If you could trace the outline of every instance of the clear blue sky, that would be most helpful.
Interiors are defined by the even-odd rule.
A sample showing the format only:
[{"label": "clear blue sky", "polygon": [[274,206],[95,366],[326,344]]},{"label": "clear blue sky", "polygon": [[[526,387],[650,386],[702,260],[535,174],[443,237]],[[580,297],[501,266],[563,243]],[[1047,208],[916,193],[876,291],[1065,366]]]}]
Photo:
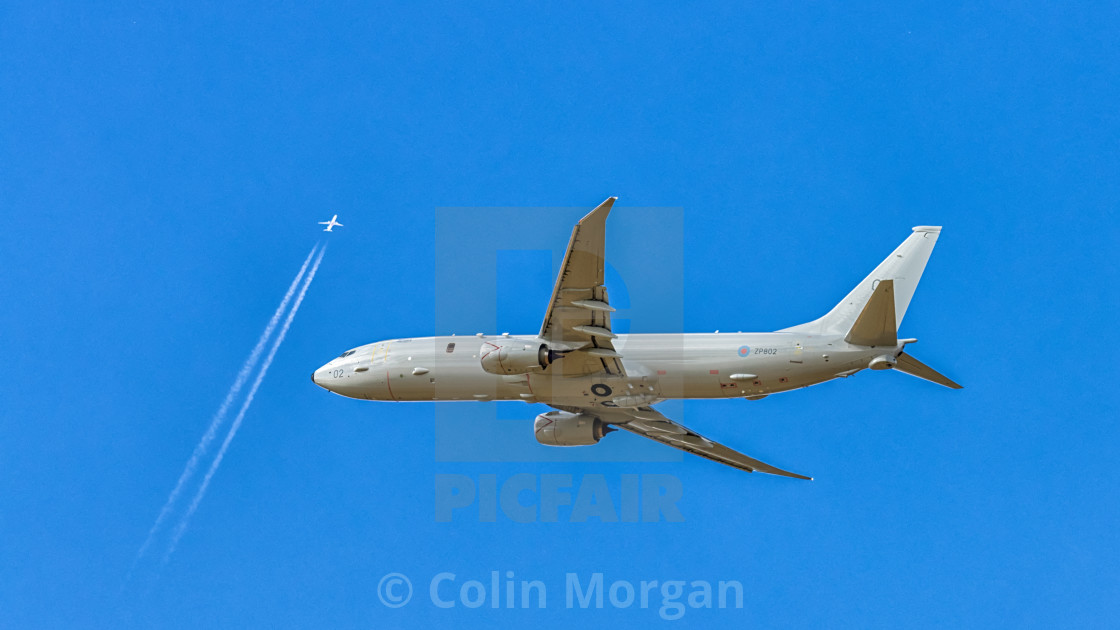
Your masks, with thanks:
[{"label": "clear blue sky", "polygon": [[[746,588],[742,610],[689,610],[678,626],[741,623],[759,627],[1107,627],[1118,612],[1118,407],[1115,339],[1120,145],[1120,59],[1116,3],[964,5],[801,4],[773,7],[712,3],[611,8],[583,2],[558,10],[487,3],[181,4],[15,2],[0,12],[0,627],[200,627],[633,626],[661,623],[656,610],[567,610],[562,576],[602,572],[608,580],[740,580]],[[501,439],[509,461],[450,461],[440,455],[436,406],[357,402],[329,394],[309,383],[308,372],[346,348],[378,339],[436,334],[537,330],[551,283],[546,257],[508,253],[499,279],[484,276],[457,329],[446,329],[434,288],[439,272],[467,264],[437,246],[437,207],[557,207],[553,213],[525,213],[533,248],[564,246],[572,222],[608,195],[620,196],[608,243],[612,265],[624,271],[656,256],[637,235],[644,207],[680,208],[680,278],[659,298],[628,278],[631,303],[676,305],[685,331],[772,330],[814,318],[832,305],[918,224],[946,226],[900,332],[921,339],[913,353],[966,386],[956,393],[900,374],[871,373],[760,401],[688,402],[675,407],[693,428],[770,462],[816,476],[811,483],[743,473],[693,457],[644,462],[557,458],[532,442],[532,408],[509,402],[486,411],[524,440]],[[328,216],[344,222],[254,404],[176,554],[155,583],[120,588],[132,560],[198,439]],[[626,474],[662,474],[680,480],[682,523],[436,521],[433,486],[440,474],[509,477],[521,473],[602,476],[617,493]],[[548,582],[547,610],[437,609],[427,598],[428,579],[443,570],[488,583],[492,569]],[[377,582],[389,571],[409,575],[417,591],[409,605],[392,611],[378,601]],[[480,221],[469,236],[486,249],[521,249],[517,227]],[[656,331],[659,321],[634,315],[632,331]]]}]

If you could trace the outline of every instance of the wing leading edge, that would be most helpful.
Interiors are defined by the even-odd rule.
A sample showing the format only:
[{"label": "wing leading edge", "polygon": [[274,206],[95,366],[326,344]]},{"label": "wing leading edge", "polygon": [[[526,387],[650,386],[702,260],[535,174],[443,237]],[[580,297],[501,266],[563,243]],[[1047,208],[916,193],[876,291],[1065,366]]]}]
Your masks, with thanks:
[{"label": "wing leading edge", "polygon": [[807,480],[812,478],[775,467],[750,457],[706,438],[682,425],[671,420],[649,406],[635,409],[607,409],[582,410],[586,412],[599,414],[604,421],[613,426],[695,455],[749,472],[759,472]]}]

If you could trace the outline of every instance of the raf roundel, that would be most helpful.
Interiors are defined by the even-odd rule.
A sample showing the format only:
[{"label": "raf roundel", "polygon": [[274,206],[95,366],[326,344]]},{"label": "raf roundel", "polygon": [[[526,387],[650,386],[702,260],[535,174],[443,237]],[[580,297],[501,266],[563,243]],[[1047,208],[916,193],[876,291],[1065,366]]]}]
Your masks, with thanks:
[{"label": "raf roundel", "polygon": [[739,347],[738,352],[739,357],[745,357],[749,355],[751,350],[749,346],[743,346]]}]

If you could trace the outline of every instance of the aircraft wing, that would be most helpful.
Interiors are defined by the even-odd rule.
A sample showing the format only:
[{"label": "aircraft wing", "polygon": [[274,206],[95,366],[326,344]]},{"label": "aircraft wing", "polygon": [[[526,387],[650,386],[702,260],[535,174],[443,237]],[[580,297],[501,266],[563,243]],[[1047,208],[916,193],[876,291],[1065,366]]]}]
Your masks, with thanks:
[{"label": "aircraft wing", "polygon": [[613,426],[687,452],[749,472],[759,472],[807,480],[813,478],[780,469],[750,457],[710,440],[671,420],[649,406],[635,409],[619,409],[606,410],[598,408],[593,412],[599,414],[602,420]]},{"label": "aircraft wing", "polygon": [[576,376],[603,373],[617,375],[625,375],[620,356],[614,349],[612,341],[615,337],[611,330],[610,315],[614,310],[610,305],[604,283],[604,259],[605,221],[617,197],[610,197],[579,221],[574,228],[540,333],[540,337],[551,342],[560,352],[561,357],[550,367],[562,376]]}]

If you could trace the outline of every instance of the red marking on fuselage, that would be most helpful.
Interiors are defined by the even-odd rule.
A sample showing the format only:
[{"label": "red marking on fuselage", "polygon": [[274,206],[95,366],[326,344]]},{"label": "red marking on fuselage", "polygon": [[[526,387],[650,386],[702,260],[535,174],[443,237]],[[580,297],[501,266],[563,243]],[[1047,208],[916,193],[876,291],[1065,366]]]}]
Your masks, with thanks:
[{"label": "red marking on fuselage", "polygon": [[386,371],[386,382],[387,388],[391,398],[395,401],[399,401],[392,392],[391,388],[390,381],[389,371]]}]

